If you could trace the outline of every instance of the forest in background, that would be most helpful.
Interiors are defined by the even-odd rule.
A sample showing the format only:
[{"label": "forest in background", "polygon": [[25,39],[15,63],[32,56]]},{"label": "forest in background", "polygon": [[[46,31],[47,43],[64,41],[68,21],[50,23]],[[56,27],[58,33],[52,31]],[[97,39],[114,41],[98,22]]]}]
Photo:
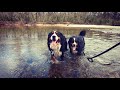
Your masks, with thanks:
[{"label": "forest in background", "polygon": [[20,22],[25,24],[29,24],[30,22],[30,24],[41,23],[54,24],[63,23],[64,25],[64,23],[81,24],[85,24],[90,25],[88,24],[104,25],[108,25],[119,26],[120,24],[120,12],[0,12],[0,25],[3,25],[7,23],[11,23]]}]

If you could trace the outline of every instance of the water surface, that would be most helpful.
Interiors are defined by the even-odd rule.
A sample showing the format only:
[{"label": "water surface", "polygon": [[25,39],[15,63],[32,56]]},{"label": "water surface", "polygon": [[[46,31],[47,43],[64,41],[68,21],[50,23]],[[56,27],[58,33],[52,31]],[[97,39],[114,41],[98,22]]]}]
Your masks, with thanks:
[{"label": "water surface", "polygon": [[[72,29],[64,28],[25,28],[23,29],[0,29],[0,78],[48,78],[50,73],[49,73],[51,68],[49,63],[50,55],[47,45],[47,36],[49,32],[54,30],[62,32],[65,36],[66,36],[67,40],[72,36],[74,35],[78,35],[79,33],[82,29],[76,28],[78,29],[70,28]],[[105,30],[87,30],[85,41],[86,45],[85,46],[85,52],[86,56],[92,56],[97,54],[105,50],[119,42],[120,42],[120,30],[116,30],[118,29],[114,30]],[[109,60],[109,61],[120,62],[120,56],[119,54],[120,50],[120,46],[117,47],[105,54],[95,59]],[[74,73],[79,73],[75,71]],[[73,78],[75,77],[73,74]]]}]

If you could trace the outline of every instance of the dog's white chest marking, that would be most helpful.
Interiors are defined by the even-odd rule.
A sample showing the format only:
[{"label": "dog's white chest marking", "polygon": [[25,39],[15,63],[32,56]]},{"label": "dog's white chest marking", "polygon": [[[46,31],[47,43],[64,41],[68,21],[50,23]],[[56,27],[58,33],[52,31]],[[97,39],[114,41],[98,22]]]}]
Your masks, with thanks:
[{"label": "dog's white chest marking", "polygon": [[50,44],[50,48],[53,49],[54,54],[56,57],[61,55],[62,53],[61,51],[60,53],[61,44],[59,43],[53,42]]}]

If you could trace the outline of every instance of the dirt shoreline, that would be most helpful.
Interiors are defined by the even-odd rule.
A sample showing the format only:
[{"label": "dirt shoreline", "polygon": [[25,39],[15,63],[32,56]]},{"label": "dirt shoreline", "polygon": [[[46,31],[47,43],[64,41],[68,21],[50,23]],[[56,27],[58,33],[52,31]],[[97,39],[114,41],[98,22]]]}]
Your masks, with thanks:
[{"label": "dirt shoreline", "polygon": [[[91,29],[89,28],[94,29],[120,29],[120,26],[116,26],[104,25],[91,25],[77,24],[35,24],[34,26],[41,27],[59,27],[72,28],[88,28]],[[32,25],[27,24],[24,26],[32,26]]]},{"label": "dirt shoreline", "polygon": [[9,23],[5,24],[0,24],[0,28],[5,27],[9,28],[10,27],[17,27],[15,28],[24,27],[34,27],[32,26],[39,27],[57,27],[70,28],[81,28],[94,29],[120,29],[120,26],[116,26],[104,25],[93,25],[79,24],[48,24],[44,23],[46,24],[41,23],[43,24],[39,23],[31,24],[17,23]]}]

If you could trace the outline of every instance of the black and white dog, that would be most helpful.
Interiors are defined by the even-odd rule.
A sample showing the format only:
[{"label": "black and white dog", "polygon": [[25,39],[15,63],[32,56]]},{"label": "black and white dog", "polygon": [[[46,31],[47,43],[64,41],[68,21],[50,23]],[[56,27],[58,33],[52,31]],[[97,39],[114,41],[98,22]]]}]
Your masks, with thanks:
[{"label": "black and white dog", "polygon": [[86,35],[86,31],[84,30],[80,32],[79,36],[74,36],[70,37],[69,41],[68,41],[70,52],[72,55],[77,55],[75,54],[80,55],[84,54],[84,49],[85,45],[84,36]]},{"label": "black and white dog", "polygon": [[47,41],[48,47],[51,53],[51,59],[52,63],[58,63],[59,62],[57,58],[60,57],[62,61],[63,59],[65,50],[66,52],[67,50],[67,41],[65,37],[62,33],[57,31],[52,31],[54,32],[50,32],[48,35],[48,40]]}]

